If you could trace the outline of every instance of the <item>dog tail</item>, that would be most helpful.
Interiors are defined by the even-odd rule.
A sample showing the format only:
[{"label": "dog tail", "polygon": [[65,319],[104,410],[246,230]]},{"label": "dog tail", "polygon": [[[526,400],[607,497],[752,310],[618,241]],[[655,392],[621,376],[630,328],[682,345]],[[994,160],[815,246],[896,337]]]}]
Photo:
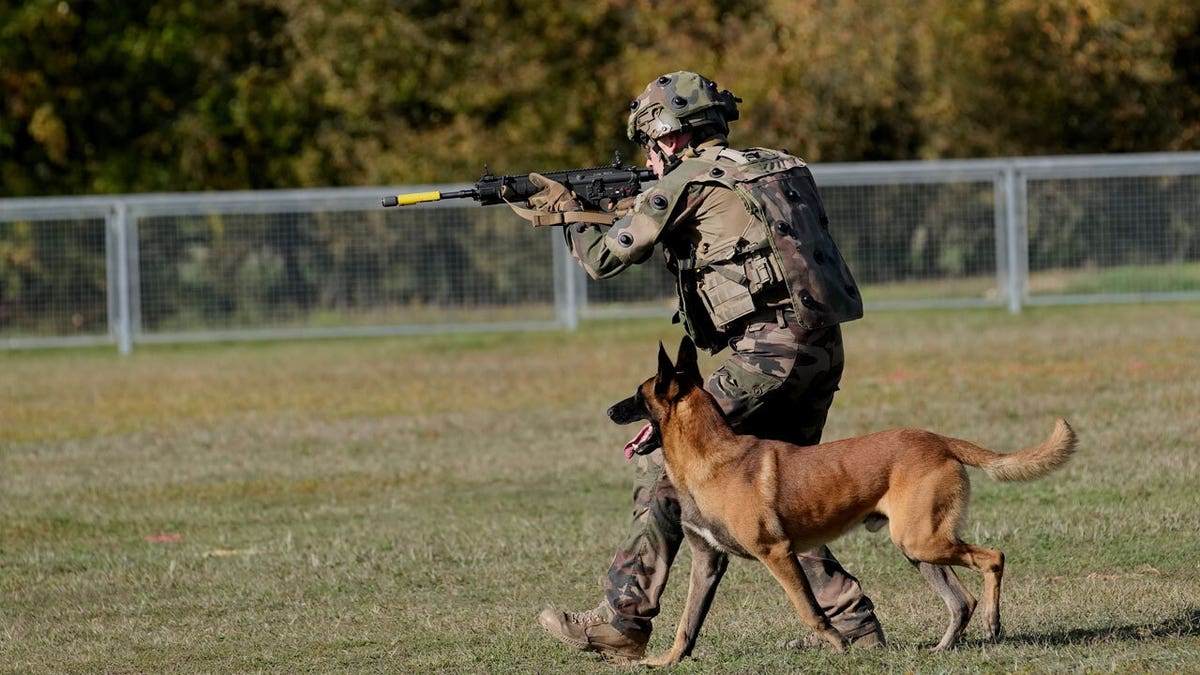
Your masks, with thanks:
[{"label": "dog tail", "polygon": [[1036,446],[1008,454],[995,453],[968,442],[955,439],[950,444],[953,454],[963,463],[983,469],[992,478],[999,481],[1025,481],[1041,477],[1062,466],[1072,455],[1076,447],[1077,439],[1074,431],[1064,419],[1058,418],[1052,434],[1046,441]]}]

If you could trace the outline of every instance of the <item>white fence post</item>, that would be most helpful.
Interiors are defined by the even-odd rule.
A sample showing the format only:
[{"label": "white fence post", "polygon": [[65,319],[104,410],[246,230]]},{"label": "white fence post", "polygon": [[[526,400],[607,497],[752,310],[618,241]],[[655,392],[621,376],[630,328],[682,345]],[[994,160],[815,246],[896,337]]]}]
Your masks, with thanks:
[{"label": "white fence post", "polygon": [[128,233],[128,207],[124,201],[115,201],[107,217],[109,242],[108,248],[109,280],[109,333],[116,338],[120,355],[129,355],[132,351],[131,298]]},{"label": "white fence post", "polygon": [[1025,184],[1025,177],[1017,171],[1015,163],[1010,163],[1004,170],[1004,185],[1005,259],[1007,263],[1007,282],[1008,308],[1011,313],[1019,313],[1028,291],[1028,234],[1027,227],[1028,217]]},{"label": "white fence post", "polygon": [[580,311],[577,302],[577,277],[574,262],[570,254],[565,241],[555,231],[552,235],[553,251],[555,313],[558,321],[566,330],[575,331],[578,327]]}]

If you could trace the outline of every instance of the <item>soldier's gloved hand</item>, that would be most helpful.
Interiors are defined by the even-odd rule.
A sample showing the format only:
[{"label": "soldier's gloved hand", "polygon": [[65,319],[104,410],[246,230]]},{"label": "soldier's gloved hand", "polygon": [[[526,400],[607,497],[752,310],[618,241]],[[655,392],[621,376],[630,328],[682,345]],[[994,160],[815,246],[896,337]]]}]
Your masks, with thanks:
[{"label": "soldier's gloved hand", "polygon": [[614,215],[619,218],[623,217],[628,214],[628,212],[634,208],[637,202],[637,196],[633,196],[631,197],[625,197],[616,201],[611,212]]},{"label": "soldier's gloved hand", "polygon": [[561,184],[536,173],[529,173],[529,182],[541,189],[529,198],[530,205],[533,209],[543,212],[559,212],[578,211],[582,209],[574,193]]}]

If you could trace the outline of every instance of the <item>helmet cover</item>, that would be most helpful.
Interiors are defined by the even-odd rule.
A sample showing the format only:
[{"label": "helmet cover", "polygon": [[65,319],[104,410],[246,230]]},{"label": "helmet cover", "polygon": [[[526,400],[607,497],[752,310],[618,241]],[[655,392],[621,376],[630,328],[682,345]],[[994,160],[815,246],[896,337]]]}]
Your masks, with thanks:
[{"label": "helmet cover", "polygon": [[688,71],[680,71],[661,76],[647,85],[645,91],[630,103],[630,113],[627,126],[627,138],[647,147],[650,141],[672,132],[710,125],[718,126],[722,133],[728,132],[728,122],[738,119],[739,115],[736,104],[742,100],[727,90],[719,90],[716,83],[696,73]]}]

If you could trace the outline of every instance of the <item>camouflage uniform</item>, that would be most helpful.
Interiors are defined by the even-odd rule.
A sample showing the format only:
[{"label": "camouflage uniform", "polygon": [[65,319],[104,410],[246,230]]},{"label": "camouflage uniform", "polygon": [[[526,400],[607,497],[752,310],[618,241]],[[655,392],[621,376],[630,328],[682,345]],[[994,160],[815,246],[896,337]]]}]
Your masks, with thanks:
[{"label": "camouflage uniform", "polygon": [[[640,129],[666,133],[685,126],[664,110],[674,105],[683,110],[698,100],[712,102],[700,118],[703,139],[675,157],[665,157],[668,172],[652,189],[638,196],[631,209],[611,226],[580,222],[563,229],[573,256],[593,278],[604,279],[649,259],[657,243],[662,245],[667,264],[679,281],[680,319],[698,346],[715,353],[729,346],[732,355],[705,383],[738,432],[805,445],[818,443],[844,366],[840,324],[863,315],[856,285],[828,231],[827,220],[810,173],[802,161],[783,152],[765,149],[729,150],[723,120],[736,119],[735,98],[693,73],[677,73],[661,77],[634,103],[629,132],[633,139]],[[665,471],[661,449],[637,457],[633,513],[629,533],[618,549],[604,583],[606,599],[614,614],[612,625],[622,633],[648,635],[675,556],[683,539],[678,496]],[[824,547],[800,558],[817,599],[835,627],[851,638],[877,626],[871,601]],[[654,102],[653,119],[642,115]]]}]

